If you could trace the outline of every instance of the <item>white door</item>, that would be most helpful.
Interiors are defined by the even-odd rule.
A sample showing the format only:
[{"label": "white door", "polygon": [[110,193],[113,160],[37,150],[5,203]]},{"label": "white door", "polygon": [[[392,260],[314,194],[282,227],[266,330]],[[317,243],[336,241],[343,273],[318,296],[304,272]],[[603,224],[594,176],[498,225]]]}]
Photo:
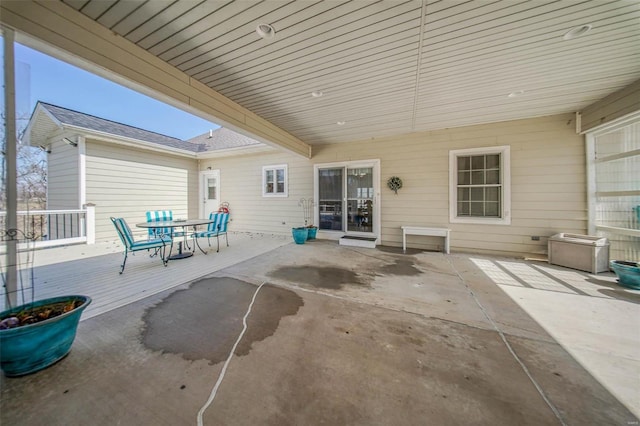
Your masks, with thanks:
[{"label": "white door", "polygon": [[201,200],[200,207],[200,217],[204,218],[208,218],[210,213],[218,210],[220,202],[220,170],[208,170],[201,172],[200,187]]}]

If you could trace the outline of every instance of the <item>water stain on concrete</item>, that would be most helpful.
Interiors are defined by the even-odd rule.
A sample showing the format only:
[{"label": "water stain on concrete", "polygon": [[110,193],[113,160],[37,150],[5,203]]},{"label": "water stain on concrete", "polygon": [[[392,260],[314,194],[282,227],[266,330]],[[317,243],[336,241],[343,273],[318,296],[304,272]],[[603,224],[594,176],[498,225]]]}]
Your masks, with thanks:
[{"label": "water stain on concrete", "polygon": [[[177,354],[188,360],[208,359],[212,365],[226,360],[231,349],[242,330],[242,321],[257,287],[244,281],[226,277],[218,277],[205,279],[195,282],[187,289],[174,292],[157,305],[148,309],[142,317],[145,325],[140,338],[144,346],[151,350]],[[247,329],[235,352],[237,356],[247,355],[250,351],[253,343],[261,341],[274,334],[278,327],[282,318],[289,315],[295,315],[304,304],[302,298],[292,291],[265,284],[259,292],[247,321]]]},{"label": "water stain on concrete", "polygon": [[414,255],[426,252],[426,250],[410,248],[407,248],[406,251],[403,251],[402,247],[384,246],[377,246],[376,249],[383,252],[392,254],[409,255]]},{"label": "water stain on concrete", "polygon": [[269,273],[268,275],[275,278],[295,283],[307,284],[317,288],[337,290],[342,288],[345,285],[357,285],[362,286],[367,285],[356,273],[351,270],[334,267],[324,267],[308,265],[306,266],[287,266],[281,267]]},{"label": "water stain on concrete", "polygon": [[414,263],[410,260],[403,259],[395,260],[393,264],[386,265],[380,268],[380,273],[385,274],[395,275],[412,276],[418,275],[422,272],[415,267]]}]

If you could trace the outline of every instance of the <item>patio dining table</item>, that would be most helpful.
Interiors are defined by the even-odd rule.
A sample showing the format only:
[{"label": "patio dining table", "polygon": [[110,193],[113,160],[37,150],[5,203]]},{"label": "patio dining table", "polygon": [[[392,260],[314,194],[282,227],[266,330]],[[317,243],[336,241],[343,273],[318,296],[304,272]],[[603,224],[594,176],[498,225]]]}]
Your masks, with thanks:
[{"label": "patio dining table", "polygon": [[168,221],[157,221],[138,223],[137,222],[136,227],[149,229],[150,228],[156,229],[169,228],[173,229],[178,228],[182,228],[184,231],[184,241],[179,241],[178,242],[178,253],[169,256],[169,260],[181,259],[193,256],[196,246],[202,253],[206,255],[207,251],[203,249],[198,243],[198,239],[194,237],[194,246],[192,250],[183,251],[183,242],[184,242],[186,246],[187,228],[192,228],[195,234],[197,226],[213,223],[216,219],[175,219]]}]

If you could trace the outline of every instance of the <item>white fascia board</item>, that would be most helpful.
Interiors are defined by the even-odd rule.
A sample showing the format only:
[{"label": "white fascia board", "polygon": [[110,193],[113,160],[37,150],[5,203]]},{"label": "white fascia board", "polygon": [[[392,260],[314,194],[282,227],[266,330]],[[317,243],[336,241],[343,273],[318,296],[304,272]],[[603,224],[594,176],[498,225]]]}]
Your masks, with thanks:
[{"label": "white fascia board", "polygon": [[236,156],[260,153],[277,151],[277,149],[271,146],[266,145],[255,147],[256,146],[229,148],[225,149],[221,149],[212,151],[200,152],[196,155],[198,159],[208,159],[225,157]]},{"label": "white fascia board", "polygon": [[31,145],[31,131],[36,122],[41,119],[42,114],[46,115],[53,123],[56,126],[60,129],[62,129],[62,123],[39,103],[38,103],[36,108],[29,121],[25,130],[22,142],[28,144],[26,145]]},{"label": "white fascia board", "polygon": [[196,153],[194,152],[168,146],[161,145],[154,143],[131,138],[124,137],[107,133],[70,125],[63,125],[65,130],[80,133],[87,138],[94,139],[123,146],[128,146],[136,148],[158,152],[166,154],[168,153],[180,156],[196,159]]}]

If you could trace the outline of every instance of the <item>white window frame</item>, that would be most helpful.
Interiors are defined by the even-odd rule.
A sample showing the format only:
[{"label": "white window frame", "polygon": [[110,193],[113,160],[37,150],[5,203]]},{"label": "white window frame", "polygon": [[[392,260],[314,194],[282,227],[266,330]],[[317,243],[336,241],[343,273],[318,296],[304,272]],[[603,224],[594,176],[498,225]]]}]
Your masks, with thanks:
[{"label": "white window frame", "polygon": [[[510,177],[510,146],[506,146],[484,147],[478,148],[455,150],[449,151],[449,187],[450,191],[449,198],[449,223],[485,224],[496,225],[511,225],[511,200]],[[501,161],[500,165],[501,181],[502,182],[501,217],[497,218],[487,217],[478,217],[458,216],[457,211],[457,196],[458,192],[457,181],[458,177],[457,168],[457,159],[459,156],[480,155],[489,155],[492,154],[500,154]]]},{"label": "white window frame", "polygon": [[[262,197],[288,197],[288,168],[286,163],[281,165],[271,165],[262,167]],[[273,171],[276,181],[274,187],[274,191],[277,191],[277,170],[284,170],[284,192],[275,192],[271,193],[266,191],[266,171]]]},{"label": "white window frame", "polygon": [[[580,133],[585,135],[586,148],[587,154],[587,189],[588,211],[588,233],[591,235],[600,235],[596,231],[603,231],[615,234],[639,237],[640,231],[632,229],[599,225],[596,225],[596,210],[597,206],[596,199],[597,192],[596,165],[596,138],[617,131],[625,127],[636,124],[640,122],[640,110],[626,115],[620,118]],[[636,156],[637,154],[635,150],[616,155],[617,158]],[[599,161],[608,161],[605,157]],[[628,195],[636,195],[632,193]]]}]

